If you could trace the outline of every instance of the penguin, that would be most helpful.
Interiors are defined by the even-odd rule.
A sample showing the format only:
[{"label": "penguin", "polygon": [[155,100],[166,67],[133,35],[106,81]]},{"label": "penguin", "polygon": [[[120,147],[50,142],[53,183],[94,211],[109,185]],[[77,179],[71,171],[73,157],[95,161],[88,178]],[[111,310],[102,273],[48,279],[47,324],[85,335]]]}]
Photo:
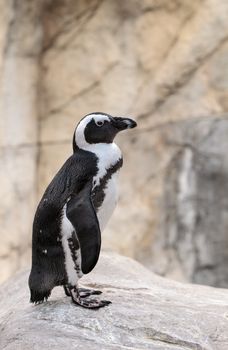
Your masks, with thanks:
[{"label": "penguin", "polygon": [[47,300],[55,286],[63,286],[66,295],[70,297],[73,303],[82,307],[90,309],[96,309],[109,305],[110,301],[90,298],[91,295],[99,295],[102,291],[82,288],[79,287],[78,282],[83,275],[91,272],[98,262],[101,246],[101,234],[112,214],[117,202],[118,196],[117,179],[119,171],[123,163],[122,153],[114,141],[115,136],[121,131],[133,128],[137,126],[136,122],[129,118],[114,117],[106,113],[96,112],[87,115],[81,119],[74,132],[73,139],[73,154],[69,157],[55,176],[45,191],[34,216],[32,242],[32,265],[29,277],[30,302],[37,304]]}]

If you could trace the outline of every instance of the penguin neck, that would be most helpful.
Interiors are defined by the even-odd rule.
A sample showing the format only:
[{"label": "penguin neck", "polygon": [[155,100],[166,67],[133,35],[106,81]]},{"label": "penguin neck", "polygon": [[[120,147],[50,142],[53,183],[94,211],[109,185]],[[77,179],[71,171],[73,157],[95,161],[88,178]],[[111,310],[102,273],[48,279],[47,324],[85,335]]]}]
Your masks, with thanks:
[{"label": "penguin neck", "polygon": [[121,151],[118,146],[114,142],[110,143],[104,143],[90,144],[86,142],[81,146],[77,145],[78,148],[92,153],[96,156],[98,161],[97,164],[98,171],[96,176],[95,177],[95,183],[98,184],[99,180],[100,179],[104,176],[105,176],[108,170],[116,164],[122,159],[122,155]]},{"label": "penguin neck", "polygon": [[78,148],[87,151],[94,153],[97,157],[100,162],[105,163],[107,169],[110,166],[114,165],[118,160],[122,158],[122,154],[118,146],[114,142],[110,143],[102,143],[90,144],[86,142],[81,146],[77,145]]}]

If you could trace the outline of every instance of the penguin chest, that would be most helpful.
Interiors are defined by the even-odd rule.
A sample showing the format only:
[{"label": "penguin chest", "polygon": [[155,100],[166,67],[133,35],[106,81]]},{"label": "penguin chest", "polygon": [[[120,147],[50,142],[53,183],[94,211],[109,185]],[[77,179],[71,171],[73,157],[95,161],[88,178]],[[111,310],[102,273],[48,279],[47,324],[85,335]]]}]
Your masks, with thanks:
[{"label": "penguin chest", "polygon": [[96,211],[99,224],[101,231],[103,231],[113,212],[116,206],[118,199],[118,172],[116,172],[104,183],[102,185],[102,178],[101,181],[101,185],[95,188],[94,189],[92,195],[93,203]]},{"label": "penguin chest", "polygon": [[99,224],[101,231],[103,230],[111,216],[113,212],[117,202],[118,198],[118,193],[117,182],[119,169],[122,167],[123,161],[121,151],[115,143],[110,144],[101,144],[93,145],[93,151],[96,156],[98,160],[97,165],[97,172],[93,179],[93,183],[92,198],[93,204],[96,211]]}]

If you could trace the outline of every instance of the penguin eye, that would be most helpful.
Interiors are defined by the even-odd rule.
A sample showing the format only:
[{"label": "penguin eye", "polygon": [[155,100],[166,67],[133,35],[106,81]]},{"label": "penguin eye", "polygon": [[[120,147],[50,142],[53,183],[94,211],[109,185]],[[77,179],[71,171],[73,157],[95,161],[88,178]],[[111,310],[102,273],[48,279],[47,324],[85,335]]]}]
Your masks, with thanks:
[{"label": "penguin eye", "polygon": [[102,120],[98,121],[97,120],[96,125],[100,127],[104,125],[104,121],[100,121]]}]

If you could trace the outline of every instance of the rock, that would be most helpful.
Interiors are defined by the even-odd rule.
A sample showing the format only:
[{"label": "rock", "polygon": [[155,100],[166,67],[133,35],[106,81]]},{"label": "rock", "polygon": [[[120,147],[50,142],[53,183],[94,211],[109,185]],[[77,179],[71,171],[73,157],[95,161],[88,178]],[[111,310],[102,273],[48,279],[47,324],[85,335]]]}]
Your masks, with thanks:
[{"label": "rock", "polygon": [[0,215],[2,243],[0,249],[0,283],[7,278],[28,261],[29,249],[31,238],[32,218],[37,200],[37,167],[38,151],[37,147],[38,139],[38,119],[37,98],[38,88],[37,81],[39,73],[38,61],[41,48],[41,27],[36,20],[40,13],[40,7],[38,2],[22,1],[1,1],[0,7],[1,11],[0,32],[0,83],[0,156],[0,195],[2,199],[0,207]]},{"label": "rock", "polygon": [[[158,273],[176,279],[223,287],[228,287],[228,274],[227,270],[228,262],[228,237],[227,233],[228,217],[227,207],[228,189],[227,185],[228,173],[227,140],[228,124],[227,115],[222,118],[206,118],[190,119],[185,121],[170,123],[152,131],[148,129],[139,132],[133,143],[124,146],[131,147],[132,152],[128,154],[127,169],[123,169],[125,184],[128,180],[126,193],[115,213],[116,224],[111,221],[110,230],[106,232],[110,246],[115,247],[115,239],[120,246],[129,240],[125,254],[130,251],[132,257],[136,258]],[[125,234],[126,226],[132,227],[131,235]],[[135,156],[140,160],[140,167],[135,168]],[[142,146],[146,151],[140,156]],[[127,223],[131,218],[133,224]]]},{"label": "rock", "polygon": [[224,290],[175,282],[157,276],[135,261],[129,258],[110,253],[103,253],[97,267],[89,276],[82,279],[83,285],[103,290],[103,298],[113,301],[110,306],[96,311],[83,309],[72,304],[69,298],[65,296],[61,287],[56,288],[47,303],[35,306],[28,303],[29,295],[27,284],[28,273],[21,273],[0,288],[0,348],[6,350],[14,350],[18,349],[29,350],[53,349],[57,350],[68,349],[89,349],[93,350],[124,349],[185,350],[189,349],[202,350],[228,350],[228,291]]},{"label": "rock", "polygon": [[[196,283],[200,283],[223,287],[228,287],[228,273],[227,269],[228,263],[228,237],[227,233],[228,219],[228,202],[227,198],[228,188],[228,160],[227,153],[228,143],[227,139],[228,127],[228,122],[226,118],[218,120],[214,119],[208,120],[188,121],[174,125],[164,132],[166,136],[166,142],[173,145],[175,151],[165,173],[165,179],[163,203],[164,210],[163,223],[163,230],[155,240],[152,255],[166,256],[166,270],[165,275],[171,275],[179,271],[179,274]],[[157,265],[161,265],[158,258]]]}]

